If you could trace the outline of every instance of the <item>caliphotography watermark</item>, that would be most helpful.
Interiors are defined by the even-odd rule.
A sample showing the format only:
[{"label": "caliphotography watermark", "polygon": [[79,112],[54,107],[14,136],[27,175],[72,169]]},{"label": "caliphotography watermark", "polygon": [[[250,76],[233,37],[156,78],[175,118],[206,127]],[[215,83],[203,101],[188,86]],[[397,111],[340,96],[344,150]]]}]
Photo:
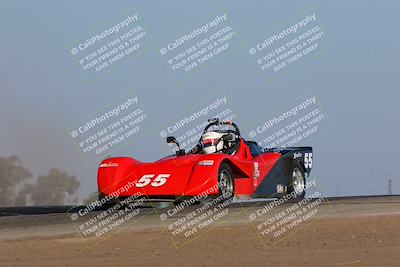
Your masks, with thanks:
[{"label": "caliphotography watermark", "polygon": [[179,81],[186,80],[195,71],[225,55],[234,51],[240,47],[240,44],[236,33],[229,22],[227,13],[221,10],[210,17],[202,20],[181,33],[167,39],[163,41],[159,51],[162,56],[167,62],[168,67],[174,76]]},{"label": "caliphotography watermark", "polygon": [[321,24],[318,14],[314,10],[310,10],[271,32],[264,35],[262,39],[252,44],[248,51],[251,58],[255,60],[258,68],[264,77],[268,80],[274,79],[278,74],[286,71],[327,49],[329,44],[327,32]]},{"label": "caliphotography watermark", "polygon": [[263,119],[247,128],[249,136],[265,149],[278,153],[289,147],[293,147],[309,143],[310,140],[334,128],[316,95],[311,92],[298,98],[294,101],[270,115],[267,116]]},{"label": "caliphotography watermark", "polygon": [[88,248],[90,248],[109,238],[114,234],[127,227],[145,218],[149,213],[143,214],[142,210],[146,201],[146,195],[142,192],[136,192],[130,195],[130,191],[135,188],[136,182],[127,177],[125,183],[120,183],[107,189],[107,194],[97,193],[93,195],[86,201],[85,205],[73,207],[68,211],[68,215]]},{"label": "caliphotography watermark", "polygon": [[213,186],[207,187],[202,186],[192,191],[194,192],[200,190],[195,196],[178,198],[176,201],[177,203],[174,207],[161,210],[158,211],[159,213],[160,220],[165,226],[170,236],[172,241],[177,249],[181,248],[210,231],[222,223],[230,213],[229,206],[233,201],[233,197],[223,193],[219,192],[219,187],[220,181]]},{"label": "caliphotography watermark", "polygon": [[150,127],[150,123],[145,112],[141,106],[138,96],[134,94],[130,94],[119,99],[100,111],[88,116],[84,119],[76,123],[67,130],[72,139],[83,158],[88,165],[92,164],[98,160],[107,156],[116,149],[139,137],[145,130]]},{"label": "caliphotography watermark", "polygon": [[[209,123],[209,119],[213,118],[217,118],[221,121],[233,121],[237,119],[232,106],[229,102],[229,100],[226,95],[220,95],[219,95],[204,101],[196,107],[182,114],[161,127],[158,131],[160,136],[165,144],[165,147],[169,153],[175,154],[178,148],[176,144],[166,143],[165,141],[167,136],[174,136],[179,144],[179,148],[185,151],[188,155],[199,153],[197,145],[198,145],[201,137],[205,128]],[[179,164],[183,163],[180,159],[175,162]],[[227,126],[222,126],[223,130]]]},{"label": "caliphotography watermark", "polygon": [[122,62],[127,58],[134,56],[144,51],[149,44],[147,33],[144,27],[140,16],[133,8],[128,12],[114,20],[113,22],[103,26],[99,29],[91,32],[78,40],[71,43],[68,48],[71,55],[77,63],[82,72],[88,81],[92,81],[102,74],[109,70],[114,66]]},{"label": "caliphotography watermark", "polygon": [[251,222],[259,236],[261,241],[266,248],[270,248],[292,236],[297,232],[313,222],[322,218],[328,214],[332,209],[326,197],[317,188],[316,182],[314,179],[306,182],[305,187],[306,191],[314,191],[307,198],[299,199],[295,191],[281,197],[276,200],[268,202],[261,202],[251,208],[247,209],[248,217],[249,221]]}]

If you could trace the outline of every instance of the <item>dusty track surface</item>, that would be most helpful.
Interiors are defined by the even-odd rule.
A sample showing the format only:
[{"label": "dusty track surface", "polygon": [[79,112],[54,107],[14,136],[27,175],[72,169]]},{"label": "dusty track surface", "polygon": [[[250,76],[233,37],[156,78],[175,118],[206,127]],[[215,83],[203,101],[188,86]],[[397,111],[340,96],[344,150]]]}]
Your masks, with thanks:
[{"label": "dusty track surface", "polygon": [[[158,213],[149,213],[139,223],[113,235],[103,242],[89,249],[65,214],[36,215],[0,217],[0,266],[175,266],[179,265],[194,266],[226,265],[231,266],[270,266],[279,264],[281,266],[400,266],[400,197],[388,197],[384,198],[366,198],[350,200],[333,200],[320,206],[316,221],[304,223],[293,234],[276,238],[272,237],[262,237],[255,227],[258,223],[249,221],[248,214],[256,211],[256,207],[232,208],[227,218],[222,223],[183,246],[177,248],[171,239],[171,235],[160,221]],[[277,213],[286,207],[284,206],[273,212]]]}]

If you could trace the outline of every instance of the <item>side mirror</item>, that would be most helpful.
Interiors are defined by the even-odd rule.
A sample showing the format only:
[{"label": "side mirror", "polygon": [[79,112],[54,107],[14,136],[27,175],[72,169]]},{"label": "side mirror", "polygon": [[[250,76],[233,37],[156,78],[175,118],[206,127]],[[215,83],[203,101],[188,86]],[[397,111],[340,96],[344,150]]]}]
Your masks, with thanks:
[{"label": "side mirror", "polygon": [[185,150],[180,148],[180,144],[178,142],[175,137],[171,136],[168,136],[166,140],[168,144],[169,143],[170,144],[171,143],[175,143],[177,145],[178,149],[176,152],[176,155],[183,155],[185,154]]},{"label": "side mirror", "polygon": [[177,144],[178,143],[175,137],[173,136],[168,136],[166,140],[168,144],[169,143],[173,143]]}]

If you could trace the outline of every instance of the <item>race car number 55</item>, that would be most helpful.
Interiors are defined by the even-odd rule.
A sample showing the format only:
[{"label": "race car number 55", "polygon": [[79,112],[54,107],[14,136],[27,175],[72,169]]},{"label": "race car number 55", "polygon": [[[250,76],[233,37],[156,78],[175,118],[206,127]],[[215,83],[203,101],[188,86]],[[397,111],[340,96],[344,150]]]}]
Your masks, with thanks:
[{"label": "race car number 55", "polygon": [[146,186],[149,184],[154,187],[159,187],[163,185],[167,182],[167,178],[171,177],[170,176],[170,174],[161,174],[157,175],[154,179],[155,174],[144,174],[136,183],[136,187],[141,188]]},{"label": "race car number 55", "polygon": [[313,157],[312,153],[305,153],[304,156],[304,164],[305,168],[310,168],[311,170],[313,163],[313,159],[312,155]]}]

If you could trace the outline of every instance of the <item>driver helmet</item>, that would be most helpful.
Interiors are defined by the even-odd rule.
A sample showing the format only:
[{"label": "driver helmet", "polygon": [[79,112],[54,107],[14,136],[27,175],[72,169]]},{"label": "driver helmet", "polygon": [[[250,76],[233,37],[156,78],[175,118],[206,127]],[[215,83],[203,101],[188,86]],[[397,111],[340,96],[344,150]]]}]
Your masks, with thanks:
[{"label": "driver helmet", "polygon": [[206,154],[210,154],[218,152],[223,150],[224,146],[224,142],[222,138],[224,135],[223,133],[215,132],[210,131],[212,132],[203,133],[201,140],[203,153]]}]

